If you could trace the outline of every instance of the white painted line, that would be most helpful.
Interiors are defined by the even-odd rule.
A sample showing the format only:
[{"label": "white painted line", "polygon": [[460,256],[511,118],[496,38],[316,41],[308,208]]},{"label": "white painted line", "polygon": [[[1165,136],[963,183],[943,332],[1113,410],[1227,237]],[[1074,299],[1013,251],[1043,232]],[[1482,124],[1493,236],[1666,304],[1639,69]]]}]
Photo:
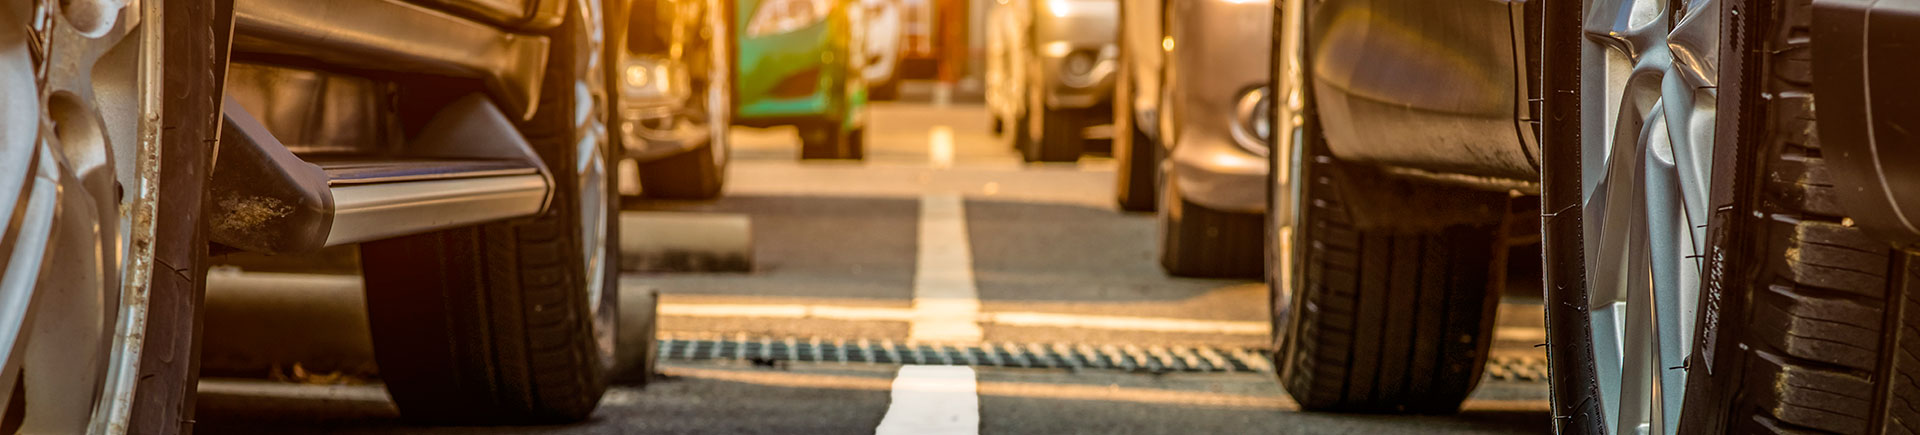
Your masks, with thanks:
[{"label": "white painted line", "polygon": [[913,292],[914,315],[909,328],[909,340],[944,342],[976,342],[982,339],[982,331],[977,322],[980,305],[974,279],[970,247],[961,196],[953,193],[923,195],[919,230],[918,251]]},{"label": "white painted line", "polygon": [[[916,275],[915,308],[793,304],[751,304],[659,303],[658,312],[661,316],[715,318],[765,318],[915,322],[923,326],[933,326],[934,320],[959,324],[971,328],[974,340],[978,340],[978,323],[1014,326],[1180,333],[1238,334],[1268,334],[1266,321],[1232,321],[1033,312],[980,312],[970,266],[959,271],[927,272]],[[232,288],[236,290],[300,288],[326,289],[332,292],[356,293],[361,290],[361,278],[355,275],[255,272],[220,267],[209,272],[209,285],[218,288]],[[1544,341],[1544,332],[1536,328],[1500,327],[1495,335],[1500,340]],[[956,275],[947,285],[948,298],[941,298],[935,275]],[[921,270],[929,268],[922,257]],[[971,257],[963,248],[959,255]]]},{"label": "white painted line", "polygon": [[988,322],[999,325],[1016,326],[1088,329],[1128,330],[1174,333],[1230,334],[1265,335],[1269,333],[1269,322],[1247,322],[1190,320],[1186,319],[1063,314],[1022,312],[1000,312],[987,314]]},{"label": "white painted line", "polygon": [[951,127],[944,125],[938,125],[931,128],[929,132],[929,166],[935,169],[948,169],[953,166],[954,152],[954,134]]},{"label": "white painted line", "polygon": [[954,89],[954,84],[943,81],[936,84],[933,90],[933,102],[936,107],[945,107],[950,105],[952,101],[952,96]]},{"label": "white painted line", "polygon": [[[1225,321],[1146,317],[1092,315],[1032,312],[988,312],[976,314],[974,321],[980,323],[1013,326],[1116,330],[1173,333],[1190,333],[1244,335],[1268,335],[1268,322],[1256,321]],[[661,304],[659,310],[662,316],[725,318],[773,318],[857,321],[914,321],[919,312],[915,309],[899,308],[788,304]]]},{"label": "white painted line", "polygon": [[878,307],[855,307],[812,305],[742,304],[663,304],[659,305],[659,314],[663,316],[694,317],[815,319],[859,321],[908,321],[913,319],[914,311],[910,309]]},{"label": "white painted line", "polygon": [[892,385],[891,396],[892,401],[885,416],[875,430],[875,435],[970,435],[979,433],[979,404],[976,375],[972,368],[961,366],[931,366],[908,365],[901,367]]}]

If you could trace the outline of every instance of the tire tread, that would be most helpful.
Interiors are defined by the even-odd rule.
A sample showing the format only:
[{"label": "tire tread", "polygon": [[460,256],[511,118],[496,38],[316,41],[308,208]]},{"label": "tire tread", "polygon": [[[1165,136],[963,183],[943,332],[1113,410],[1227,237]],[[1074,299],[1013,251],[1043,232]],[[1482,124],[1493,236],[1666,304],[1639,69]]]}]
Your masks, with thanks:
[{"label": "tire tread", "polygon": [[[1288,334],[1278,358],[1283,386],[1305,409],[1321,411],[1454,413],[1476,385],[1484,368],[1497,292],[1494,264],[1505,259],[1498,251],[1504,247],[1499,223],[1457,226],[1426,233],[1356,228],[1351,219],[1354,212],[1343,200],[1348,167],[1329,158],[1317,158],[1310,168],[1303,236],[1302,289],[1294,300],[1295,330]],[[1418,191],[1422,194],[1458,194],[1450,191]]]},{"label": "tire tread", "polygon": [[1759,271],[1749,279],[1733,279],[1732,288],[1747,295],[1741,325],[1721,339],[1737,340],[1744,373],[1737,386],[1706,382],[1714,388],[1737,388],[1746,391],[1729,404],[1724,423],[1730,430],[1769,433],[1913,433],[1920,390],[1913,381],[1920,373],[1920,303],[1913,258],[1845,222],[1829,167],[1821,156],[1811,72],[1811,0],[1753,0],[1749,4],[1772,9],[1762,36],[1766,49],[1755,57],[1764,71],[1752,85],[1775,97],[1758,102],[1766,126],[1758,129],[1756,158],[1762,159],[1757,184],[1759,222],[1751,226],[1752,233],[1732,235],[1754,241]]}]

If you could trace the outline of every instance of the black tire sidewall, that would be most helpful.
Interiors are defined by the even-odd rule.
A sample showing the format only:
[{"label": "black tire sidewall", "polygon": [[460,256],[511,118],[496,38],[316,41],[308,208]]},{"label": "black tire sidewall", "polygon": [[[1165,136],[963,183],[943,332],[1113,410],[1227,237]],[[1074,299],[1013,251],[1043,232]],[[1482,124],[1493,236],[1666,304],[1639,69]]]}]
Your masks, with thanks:
[{"label": "black tire sidewall", "polygon": [[[542,423],[575,421],[589,417],[609,383],[616,357],[611,346],[619,321],[617,179],[608,171],[602,179],[605,216],[598,312],[587,298],[581,212],[580,181],[573,171],[578,141],[586,133],[573,123],[574,85],[582,73],[607,74],[606,68],[585,72],[573,44],[584,39],[580,13],[570,7],[565,23],[555,33],[538,113],[517,128],[550,169],[553,191],[547,211],[532,217],[364,243],[361,247],[375,357],[391,396],[407,418],[448,423]],[[604,145],[599,151],[610,170],[618,151]]]},{"label": "black tire sidewall", "polygon": [[226,54],[230,38],[227,33],[211,31],[232,25],[232,0],[217,0],[167,8],[163,11],[165,56],[161,83],[167,98],[162,99],[161,159],[155,220],[154,267],[172,266],[173,270],[152,270],[143,348],[139,363],[128,430],[134,433],[172,434],[193,432],[193,405],[199,370],[199,346],[208,249],[207,230],[202,218],[208,202],[206,174],[211,173],[213,145],[220,128]]},{"label": "black tire sidewall", "polygon": [[1542,147],[1542,231],[1545,319],[1554,427],[1558,434],[1605,434],[1609,417],[1602,410],[1589,310],[1590,292],[1586,283],[1583,210],[1581,113],[1582,29],[1585,12],[1584,0],[1545,3],[1542,28],[1546,29],[1542,62],[1545,121],[1541,143],[1570,145]]}]

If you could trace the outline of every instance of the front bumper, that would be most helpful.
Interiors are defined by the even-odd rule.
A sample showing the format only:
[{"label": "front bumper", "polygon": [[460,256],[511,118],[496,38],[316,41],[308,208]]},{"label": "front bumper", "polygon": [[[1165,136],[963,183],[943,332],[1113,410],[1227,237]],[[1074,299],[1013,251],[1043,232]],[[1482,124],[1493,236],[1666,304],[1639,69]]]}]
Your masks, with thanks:
[{"label": "front bumper", "polygon": [[1182,131],[1180,136],[1174,140],[1181,144],[1174,149],[1167,163],[1167,173],[1175,180],[1174,187],[1179,189],[1181,197],[1206,208],[1219,211],[1259,213],[1267,210],[1268,156],[1255,154],[1230,141],[1196,133],[1198,129],[1189,128]]},{"label": "front bumper", "polygon": [[1262,2],[1234,2],[1217,0],[1170,3],[1168,29],[1176,44],[1167,61],[1169,94],[1162,108],[1162,144],[1168,148],[1168,171],[1183,198],[1213,210],[1261,213],[1267,209],[1268,161],[1266,140],[1251,133],[1248,120],[1266,117],[1250,113],[1251,107],[1244,104],[1248,95],[1268,83],[1271,31],[1271,3]]},{"label": "front bumper", "polygon": [[1089,108],[1111,101],[1119,64],[1117,43],[1119,19],[1118,3],[1110,0],[1065,0],[1056,5],[1053,1],[1045,2],[1034,15],[1032,48],[1037,56],[1047,106],[1053,108]]},{"label": "front bumper", "polygon": [[1117,47],[1110,43],[1097,46],[1085,45],[1071,47],[1065,55],[1057,56],[1043,52],[1041,66],[1046,81],[1045,92],[1047,106],[1053,108],[1090,108],[1110,101],[1113,97],[1118,65],[1117,56]]},{"label": "front bumper", "polygon": [[711,133],[705,126],[674,117],[653,118],[627,117],[618,122],[618,134],[622,135],[623,157],[640,162],[648,162],[674,156],[710,142]]},{"label": "front bumper", "polygon": [[833,20],[829,19],[804,28],[781,34],[752,37],[741,35],[738,42],[738,68],[736,84],[736,122],[746,125],[776,125],[804,119],[826,119],[836,110],[832,103],[832,84],[850,74],[847,67],[845,41],[834,38]]}]

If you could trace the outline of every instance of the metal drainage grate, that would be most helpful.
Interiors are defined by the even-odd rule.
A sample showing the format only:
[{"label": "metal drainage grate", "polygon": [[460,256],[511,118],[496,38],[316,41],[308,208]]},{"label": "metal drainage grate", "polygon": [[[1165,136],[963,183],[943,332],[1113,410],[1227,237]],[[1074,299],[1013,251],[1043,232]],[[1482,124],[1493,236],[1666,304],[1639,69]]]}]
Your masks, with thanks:
[{"label": "metal drainage grate", "polygon": [[1497,355],[1490,358],[1487,365],[1485,374],[1487,378],[1510,381],[1544,382],[1548,380],[1548,369],[1546,357],[1540,356],[1501,356]]},{"label": "metal drainage grate", "polygon": [[1266,350],[1251,348],[1223,348],[1208,346],[1155,346],[993,342],[973,344],[931,343],[899,343],[885,339],[751,338],[742,335],[731,338],[699,337],[662,337],[659,341],[659,357],[663,360],[730,360],[764,362],[785,361],[883,364],[954,365],[1005,367],[1091,369],[1153,372],[1272,372]]}]

